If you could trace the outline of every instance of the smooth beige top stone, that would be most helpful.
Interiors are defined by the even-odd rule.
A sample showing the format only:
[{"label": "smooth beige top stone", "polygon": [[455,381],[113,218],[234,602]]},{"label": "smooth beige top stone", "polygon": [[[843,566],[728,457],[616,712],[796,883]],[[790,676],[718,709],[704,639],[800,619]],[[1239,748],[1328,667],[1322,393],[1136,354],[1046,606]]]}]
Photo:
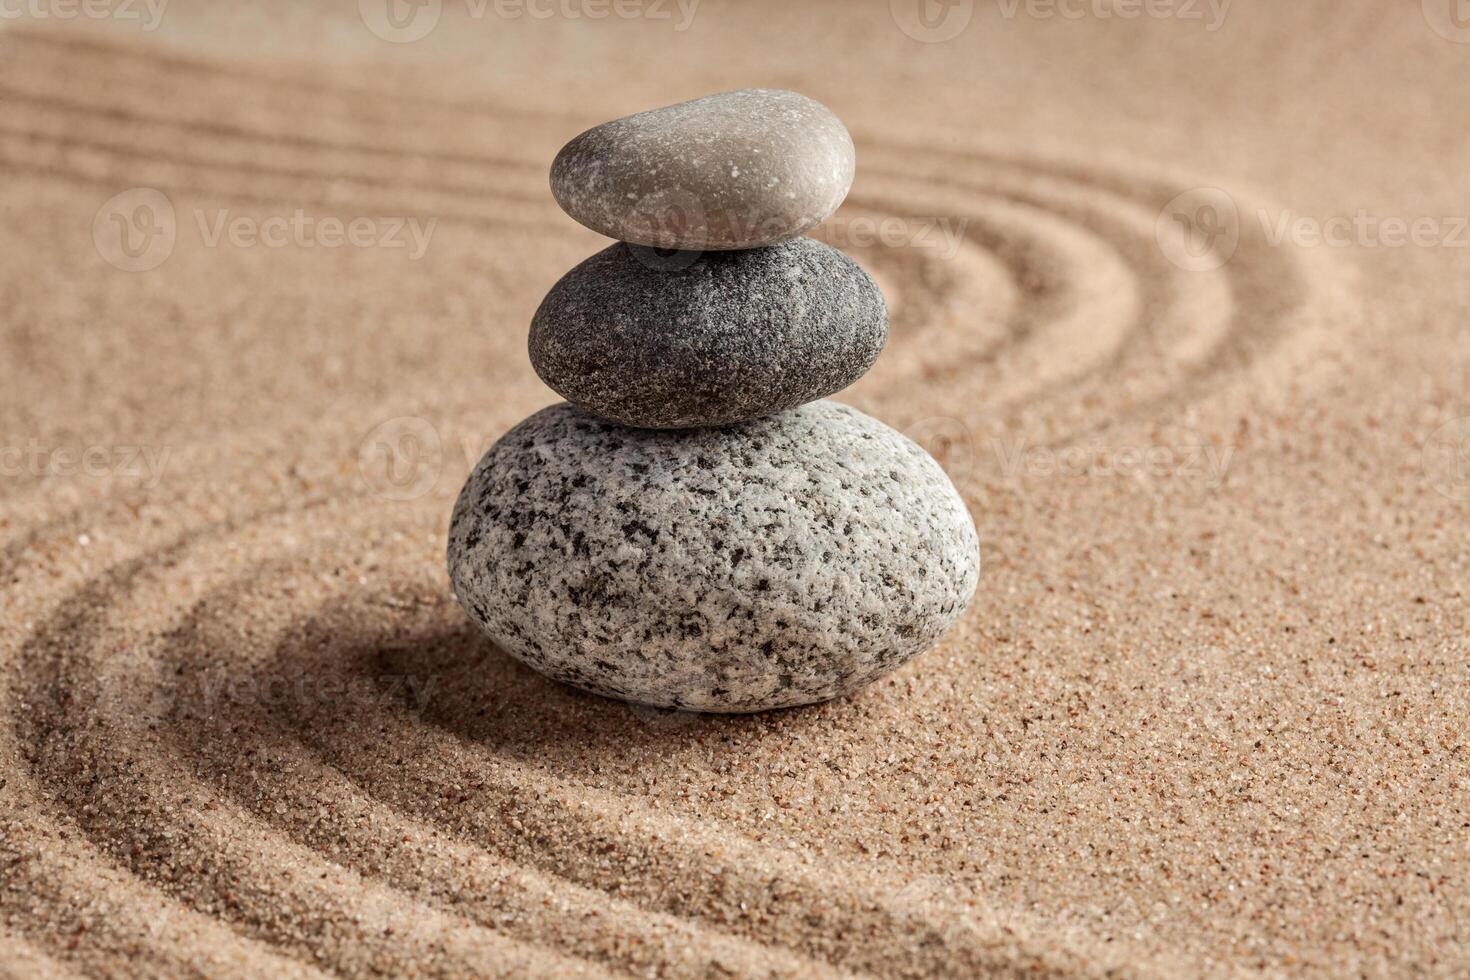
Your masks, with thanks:
[{"label": "smooth beige top stone", "polygon": [[620,118],[582,133],[560,150],[551,169],[551,189],[562,208],[576,221],[608,237],[641,245],[694,250],[720,250],[758,247],[792,239],[820,224],[836,210],[849,191],[854,173],[854,145],[843,123],[821,103],[792,91],[748,89],[710,96]]}]

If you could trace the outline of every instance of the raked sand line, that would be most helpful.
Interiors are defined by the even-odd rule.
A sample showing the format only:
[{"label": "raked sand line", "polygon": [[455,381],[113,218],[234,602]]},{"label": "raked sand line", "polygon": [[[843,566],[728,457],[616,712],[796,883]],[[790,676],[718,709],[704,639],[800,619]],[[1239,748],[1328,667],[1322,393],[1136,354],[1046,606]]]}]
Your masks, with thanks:
[{"label": "raked sand line", "polygon": [[[1266,197],[1224,181],[1162,169],[1149,162],[1114,158],[1079,160],[1061,151],[1039,156],[1035,150],[979,144],[917,145],[878,139],[870,156],[879,157],[874,168],[883,173],[887,157],[902,162],[908,180],[966,199],[972,195],[997,195],[1057,213],[1103,237],[1124,262],[1141,296],[1140,316],[1110,364],[1085,376],[1085,382],[1062,401],[1025,400],[1026,414],[1068,418],[1091,416],[1090,423],[1077,418],[1062,441],[1087,435],[1127,417],[1143,417],[1203,396],[1249,373],[1257,381],[1256,365],[1273,358],[1272,375],[1289,373],[1340,319],[1351,302],[1352,271],[1330,253],[1272,241],[1256,215],[1281,210]],[[1216,268],[1186,269],[1174,263],[1159,244],[1158,227],[1165,208],[1174,197],[1200,188],[1224,186],[1236,207],[1238,240],[1228,259]],[[1053,360],[1065,351],[1051,350]]]},{"label": "raked sand line", "polygon": [[[289,647],[303,630],[327,653],[317,662],[287,661],[271,653],[256,663],[256,673],[213,673],[219,684],[246,681],[250,690],[265,690],[290,678],[310,676],[314,684],[378,692],[380,678],[352,673],[361,665],[340,661],[336,647],[319,641],[317,619],[284,620],[277,636],[250,632],[250,620],[298,580],[307,589],[317,574],[284,566],[251,566],[245,578],[228,581],[194,604],[159,654],[165,677],[183,677],[177,689],[164,692],[171,709],[164,734],[181,755],[177,760],[161,755],[159,760],[200,770],[224,791],[288,836],[330,856],[334,862],[386,881],[424,903],[446,909],[526,941],[557,934],[566,953],[596,958],[639,974],[654,969],[668,976],[704,976],[722,964],[745,963],[777,976],[829,975],[835,972],[823,964],[711,929],[691,920],[650,912],[617,897],[512,863],[396,811],[372,797],[312,753],[321,730],[339,710],[322,703],[303,724],[273,703],[239,699],[227,685],[210,690],[208,660],[246,635],[271,646]],[[273,765],[240,770],[240,755],[270,757]],[[392,746],[399,717],[389,717],[381,727],[381,741]],[[410,710],[423,692],[404,691]],[[383,695],[390,708],[402,708],[395,696]],[[411,608],[413,600],[399,600],[398,609]],[[315,817],[309,824],[298,819],[305,812]]]},{"label": "raked sand line", "polygon": [[[1138,281],[1108,240],[1054,210],[992,194],[961,197],[910,184],[905,193],[893,190],[884,198],[889,216],[940,214],[955,234],[963,228],[959,256],[974,248],[992,256],[1007,270],[1011,287],[1023,298],[1009,312],[1005,343],[975,357],[969,349],[976,311],[968,304],[938,302],[947,315],[929,319],[924,334],[911,337],[898,322],[895,327],[894,348],[916,352],[920,377],[946,391],[955,388],[973,395],[965,411],[992,411],[1098,369],[1126,341],[1137,320],[1141,303]],[[930,265],[943,266],[953,261],[926,245],[891,251],[919,251]],[[908,375],[891,378],[889,388],[913,383]],[[896,185],[891,178],[879,178],[879,187]]]},{"label": "raked sand line", "polygon": [[[180,121],[169,117],[100,105],[93,92],[69,97],[7,81],[0,85],[0,95],[11,109],[2,130],[9,135],[95,153],[109,153],[136,161],[239,174],[244,177],[283,177],[371,186],[388,186],[436,193],[447,199],[501,197],[533,203],[539,190],[544,197],[544,175],[527,161],[492,155],[471,157],[426,149],[413,151],[365,143],[350,143],[314,138],[284,137],[235,126]],[[83,128],[87,137],[76,135]]]},{"label": "raked sand line", "polygon": [[[1056,178],[1023,175],[1024,190],[987,190],[974,214],[953,214],[966,230],[953,256],[924,251],[919,261],[949,267],[981,246],[998,254],[1027,298],[1010,317],[1009,343],[985,339],[996,331],[976,330],[954,313],[912,337],[904,327],[921,321],[910,307],[916,292],[899,290],[893,346],[923,351],[918,372],[954,402],[951,414],[973,418],[978,409],[989,417],[988,427],[1012,429],[1038,419],[1046,426],[1039,441],[1061,444],[1142,409],[1191,397],[1188,387],[1248,366],[1259,351],[1284,344],[1276,326],[1324,324],[1330,317],[1314,308],[1288,251],[1263,242],[1260,230],[1246,224],[1236,256],[1219,270],[1191,272],[1169,266],[1153,238],[1157,214],[1136,203],[1049,186]],[[930,310],[965,308],[968,290],[956,287],[959,276],[914,272],[914,248],[875,250],[869,261],[881,278],[926,285]],[[502,228],[516,222],[528,230],[537,229],[536,206],[517,218],[511,201],[478,218]],[[881,400],[884,389],[908,380],[880,372],[852,389],[853,401]],[[945,202],[929,191],[913,193],[909,212]],[[250,198],[237,187],[212,189],[230,199]],[[1237,296],[1251,296],[1251,308],[1237,308]],[[270,202],[279,188],[252,199]],[[975,303],[973,315],[985,317],[986,306]],[[86,177],[105,184],[105,170]],[[478,220],[461,210],[452,220]],[[323,206],[342,207],[342,201],[320,200]],[[901,212],[902,197],[888,211]]]},{"label": "raked sand line", "polygon": [[[132,839],[128,850],[142,846],[142,854],[133,856],[142,863],[157,850],[171,854],[176,865],[180,854],[228,879],[241,906],[228,909],[223,917],[252,934],[264,928],[260,923],[241,924],[250,920],[250,911],[237,896],[270,893],[272,878],[254,869],[236,842],[242,832],[252,840],[262,833],[257,818],[218,800],[208,811],[179,800],[179,809],[191,814],[184,827],[150,816],[173,794],[193,795],[179,786],[188,783],[175,772],[178,760],[165,753],[158,768],[168,775],[146,777],[144,723],[133,719],[148,718],[147,705],[125,700],[107,712],[105,699],[92,707],[103,712],[95,716],[74,696],[80,686],[75,679],[63,683],[65,709],[93,719],[73,732],[80,738],[63,756],[42,754],[41,772],[63,781],[53,787],[64,790],[70,759],[92,757],[99,770],[122,774],[87,795],[87,825],[95,834],[98,820],[132,827],[140,837]],[[654,870],[647,879],[632,879],[645,902],[663,903],[670,914],[689,915],[711,896],[699,892],[706,888],[733,889],[753,903],[772,903],[771,883],[760,875],[752,881],[743,869],[759,865],[764,854],[760,848],[741,861],[738,853],[749,846],[706,829],[683,827],[657,815],[641,815],[637,825],[641,832],[630,837],[614,814],[626,809],[628,800],[617,798],[596,807],[590,817],[579,812],[571,825],[556,824],[564,834],[558,855],[541,855],[532,844],[544,844],[533,831],[519,836],[525,852],[512,855],[530,863],[551,861],[551,873],[576,873],[578,868],[591,867],[606,840],[616,840],[624,853],[641,852]],[[940,932],[929,922],[903,922],[903,912],[869,911],[870,901],[859,901],[862,913],[845,912],[821,877],[803,883],[806,873],[795,866],[778,879],[788,891],[777,904],[761,911],[779,922],[784,913],[800,927],[815,915],[834,916],[831,930],[822,930],[818,935],[878,934],[882,938],[872,950],[860,945],[854,950],[815,949],[815,953],[832,955],[850,967],[879,966],[893,961],[892,936],[918,928],[920,959],[911,961],[913,966],[996,967],[1011,960],[984,952],[986,944],[967,936],[956,942],[953,922]],[[187,553],[196,547],[222,545],[207,534],[196,541],[191,537],[180,543],[186,552],[171,551],[142,555],[125,565],[121,579],[113,572],[103,592],[144,590],[167,604],[199,593],[201,577],[214,578],[217,567],[196,568]],[[382,794],[378,773],[392,762],[380,753],[402,751],[410,731],[396,730],[386,742],[360,749],[361,735],[344,731],[338,745],[331,717],[310,719],[312,725],[303,733],[310,745],[328,745],[333,752],[348,754],[333,760],[374,794]],[[553,799],[566,793],[557,782],[513,765],[494,787],[476,789],[482,800],[462,800],[472,812],[497,814],[508,800],[523,800],[528,787]],[[321,908],[350,900],[326,885],[313,885],[304,896],[280,896],[260,907],[260,912],[283,905],[289,921],[320,922]],[[117,645],[120,629],[104,624],[91,624],[85,632],[95,632],[103,650],[86,652],[87,662],[105,661],[99,673],[107,677],[106,661],[121,655],[130,666],[123,676],[136,681],[140,675],[132,670],[138,654]],[[472,962],[479,946],[454,935],[449,926],[415,907],[415,914],[429,923],[425,928],[436,947],[441,943],[448,948],[448,961]],[[417,783],[393,788],[389,795],[411,811],[428,807],[444,798],[445,786]],[[282,514],[283,527],[270,520],[258,526],[252,524],[240,535],[232,535],[231,555],[239,551],[242,536],[254,539],[256,547],[269,554],[294,515]],[[311,856],[268,837],[269,844],[259,841],[249,849],[257,861],[263,858],[293,866],[312,866]],[[707,847],[722,853],[734,851],[736,857],[702,869],[690,868],[689,837],[707,836]],[[421,732],[413,735],[414,742],[430,736],[441,757],[460,756],[467,748],[452,736]],[[524,825],[534,829],[539,822],[564,820],[575,809],[565,799],[548,813],[525,812]],[[373,881],[350,880],[351,905],[373,905],[379,888]],[[85,634],[81,623],[66,615],[52,626],[71,638]],[[676,881],[656,869],[671,862],[694,873],[694,881]],[[1044,964],[1057,954],[1012,951],[1009,956],[1025,964]],[[197,902],[211,890],[196,891],[201,882],[170,885]],[[348,956],[348,948],[329,945],[323,952],[329,960]],[[49,645],[48,629],[43,628],[30,645],[32,650]],[[497,764],[477,757],[472,761],[490,775]],[[331,662],[306,667],[307,672],[330,674]],[[253,633],[245,632],[234,635],[237,642],[256,643]],[[122,843],[101,834],[101,843],[122,847]],[[133,725],[135,738],[115,729]],[[266,930],[265,935],[276,942],[285,938]],[[385,893],[380,902],[390,903],[398,898]],[[411,935],[397,938],[412,949]],[[217,644],[210,649],[230,651],[229,644]],[[439,815],[427,811],[418,815],[431,820]],[[90,606],[98,596],[88,596],[82,607]],[[359,932],[354,937],[359,944],[369,938]],[[310,927],[315,935],[326,926],[320,924]],[[349,966],[352,960],[336,960],[339,967]],[[666,850],[670,842],[678,842],[671,855]],[[119,688],[110,684],[105,688],[116,693]],[[594,875],[588,887],[599,885]],[[126,746],[119,760],[118,746]],[[857,917],[844,923],[843,915]],[[366,759],[355,754],[366,750]],[[792,895],[802,896],[793,905]],[[334,928],[345,928],[333,919]],[[152,832],[145,829],[154,820]],[[695,866],[702,862],[696,853]]]},{"label": "raked sand line", "polygon": [[944,174],[915,174],[904,203],[916,214],[941,213],[989,235],[989,245],[1011,258],[1010,272],[1017,281],[1032,283],[1035,301],[1020,311],[1031,321],[1001,362],[994,365],[957,361],[941,346],[926,351],[926,357],[939,368],[939,381],[960,385],[999,420],[1014,420],[1018,411],[1054,423],[1080,414],[1108,420],[1116,415],[1109,402],[1139,400],[1143,386],[1164,389],[1177,381],[1178,366],[1217,346],[1228,333],[1237,310],[1226,271],[1194,273],[1173,266],[1158,248],[1155,235],[1159,203],[1116,192],[1108,174],[1053,176],[1045,159],[1002,164],[978,153]]},{"label": "raked sand line", "polygon": [[[149,670],[147,657],[132,646],[124,646],[104,655],[101,665],[93,665],[94,682],[90,685],[80,679],[65,686],[66,704],[73,709],[79,702],[69,695],[101,683],[101,698],[94,705],[84,732],[90,734],[93,725],[99,725],[106,736],[94,759],[98,771],[127,773],[117,782],[106,781],[89,789],[89,798],[96,797],[95,803],[86,805],[93,825],[97,822],[128,824],[128,811],[118,809],[131,799],[139,806],[134,815],[143,814],[145,823],[140,826],[136,821],[131,824],[132,836],[119,842],[104,837],[100,843],[126,848],[128,854],[141,847],[143,853],[133,855],[141,862],[153,855],[154,849],[163,842],[175,854],[185,839],[191,837],[191,829],[166,822],[151,824],[146,822],[155,811],[169,812],[163,800],[211,794],[193,792],[192,779],[180,779],[179,759],[160,756],[167,779],[136,779],[140,747],[151,740],[147,733],[156,721],[152,692],[146,687],[140,692],[141,700],[125,696],[129,685],[150,680],[165,683],[171,675]],[[673,936],[663,944],[675,954],[671,957],[674,964],[683,952],[696,948],[703,955],[717,956],[725,942],[715,935],[695,944],[689,936],[678,937],[683,928],[674,922]],[[629,945],[633,936],[655,941],[670,929],[654,921],[639,921],[637,931],[627,931],[621,938],[602,949],[603,959],[617,961],[618,944]],[[151,566],[171,568],[177,559],[159,552],[129,562],[123,567],[146,579]],[[254,535],[267,550],[278,548],[282,527],[267,523]],[[587,915],[612,919],[616,908],[601,908],[584,895],[577,904],[583,906]],[[62,775],[73,771],[78,757],[88,756],[73,743],[66,753]],[[129,746],[129,757],[124,764],[112,756],[112,750],[115,745]],[[78,632],[78,622],[68,619],[62,627],[65,635],[72,636]],[[103,638],[113,634],[126,638],[125,632],[109,630],[105,623],[98,628]],[[569,911],[568,897],[564,894],[554,900],[555,907]],[[186,575],[181,585],[184,592],[198,584],[192,577]],[[278,800],[270,799],[264,804],[273,815],[281,804]],[[211,859],[201,858],[202,862],[215,864],[225,860],[215,853]],[[249,823],[237,813],[224,822]],[[773,969],[779,969],[780,955],[769,958]],[[454,869],[445,867],[442,880],[450,880]],[[514,905],[502,905],[499,911],[514,914]],[[401,909],[403,915],[413,917],[417,909]],[[242,885],[231,892],[248,893],[248,886]],[[190,803],[186,800],[179,805],[180,810],[189,811]],[[123,583],[119,580],[109,582],[109,588],[120,587]],[[780,972],[791,974],[798,972],[789,966]],[[523,910],[522,918],[530,918],[534,927],[534,917]],[[110,610],[110,617],[122,615],[120,610]],[[495,962],[503,964],[511,961],[502,957]],[[700,971],[681,970],[676,972],[696,974]],[[413,827],[414,834],[419,835],[423,828]],[[420,880],[420,884],[427,888],[432,883]],[[280,799],[289,799],[289,793],[282,793]],[[138,584],[129,579],[126,587]],[[258,791],[254,800],[261,802]],[[204,819],[195,814],[194,821]]]},{"label": "raked sand line", "polygon": [[[1034,290],[1018,282],[1011,271],[1012,262],[997,250],[980,246],[977,235],[967,235],[953,242],[953,253],[928,248],[886,245],[877,237],[881,234],[893,235],[905,229],[904,206],[879,197],[859,194],[845,202],[837,218],[813,230],[810,236],[842,250],[858,261],[880,286],[889,310],[891,343],[901,342],[918,350],[931,343],[945,346],[969,362],[992,362],[1004,349],[1017,342],[1016,333],[1024,321],[1021,310],[1035,303]],[[884,389],[881,382],[861,387],[874,373],[884,374],[883,357],[865,377],[841,393],[841,399],[858,402]],[[941,238],[935,237],[936,248],[946,248]]]},{"label": "raked sand line", "polygon": [[[84,76],[45,85],[46,77],[34,78],[12,70],[3,77],[5,98],[20,111],[14,115],[26,124],[16,131],[69,135],[82,122],[105,138],[142,147],[163,144],[171,148],[184,140],[205,143],[195,149],[224,158],[267,155],[271,161],[283,154],[317,166],[324,178],[330,179],[338,166],[363,177],[411,174],[431,178],[445,174],[495,176],[502,180],[543,179],[545,167],[529,157],[510,156],[489,146],[482,152],[457,151],[439,146],[406,143],[400,130],[388,130],[381,141],[345,137],[333,138],[257,128],[253,126],[163,112],[150,100],[118,102],[113,89],[98,89]],[[302,111],[339,112],[344,106],[335,101],[328,107],[307,106]]]},{"label": "raked sand line", "polygon": [[[1154,238],[1161,207],[1174,195],[1201,183],[1194,179],[1148,175],[1148,167],[1115,174],[1096,164],[1037,159],[976,149],[895,144],[880,139],[865,147],[866,172],[885,197],[865,199],[890,218],[944,221],[958,237],[957,254],[922,254],[930,267],[951,263],[977,246],[997,253],[1030,299],[1006,326],[1013,342],[998,346],[986,339],[984,303],[970,310],[954,276],[926,275],[926,293],[955,312],[911,338],[904,323],[920,320],[897,305],[893,346],[924,351],[919,372],[949,394],[955,416],[968,416],[982,405],[991,425],[1014,430],[1036,417],[1046,420],[1041,442],[1065,443],[1155,402],[1179,400],[1171,391],[1246,365],[1259,350],[1281,343],[1280,329],[1311,318],[1305,282],[1289,249],[1266,245],[1261,229],[1245,221],[1236,256],[1221,269],[1195,273],[1170,266]],[[98,110],[75,98],[60,103],[67,111],[118,114],[119,142],[90,141],[85,165],[78,166],[66,140],[42,132],[56,124],[34,120],[25,137],[0,138],[0,153],[30,172],[56,170],[96,182],[151,176],[155,185],[264,204],[276,199],[375,213],[433,211],[444,219],[530,229],[546,217],[537,192],[541,180],[527,162],[448,154],[471,171],[511,166],[516,176],[474,183],[427,178],[422,164],[439,159],[437,150],[373,147],[373,166],[364,173],[360,158],[344,169],[342,155],[361,157],[368,145],[289,137],[208,123],[177,124],[128,109]],[[233,140],[279,152],[283,139],[304,165],[249,167],[214,156],[190,157],[158,144],[189,140],[191,126],[201,126],[229,151]],[[851,392],[859,405],[893,383],[881,370]],[[873,251],[870,262],[881,276],[890,254],[915,252],[915,245]],[[150,145],[135,146],[140,123],[165,129]],[[58,97],[38,92],[27,97],[53,111]],[[316,186],[330,171],[334,179],[330,198]],[[867,185],[861,181],[853,202],[863,207]],[[367,194],[343,194],[343,188],[367,188]]]},{"label": "raked sand line", "polygon": [[[100,618],[86,616],[105,594],[130,593],[168,575],[192,543],[207,543],[224,528],[188,534],[163,551],[148,553],[120,564],[71,597],[22,651],[21,664],[42,671],[33,695],[24,695],[31,710],[18,720],[23,750],[36,777],[50,787],[49,798],[76,803],[65,814],[87,837],[134,873],[192,909],[208,912],[247,939],[264,941],[307,964],[320,963],[338,971],[433,969],[464,974],[494,962],[498,969],[531,975],[580,972],[581,966],[555,953],[511,939],[433,908],[404,906],[392,889],[360,876],[274,834],[243,808],[204,789],[174,761],[160,765],[150,752],[148,676],[140,651],[156,640],[130,632],[122,619],[129,605],[109,602]],[[200,587],[199,579],[170,580],[171,601]],[[129,687],[141,680],[145,685],[141,702]],[[46,698],[45,687],[56,684],[57,697]],[[91,670],[91,683],[77,676]]]},{"label": "raked sand line", "polygon": [[[264,971],[283,976],[314,976],[317,971],[283,958],[258,943],[231,933],[212,914],[184,909],[134,874],[123,862],[74,833],[70,812],[33,781],[30,758],[36,745],[16,744],[17,728],[34,710],[18,684],[7,686],[3,696],[9,723],[0,729],[0,866],[4,866],[6,887],[0,889],[0,909],[22,934],[34,928],[66,938],[49,952],[70,964],[94,970],[115,971],[122,962],[144,976],[202,970],[218,976],[255,976]],[[8,663],[7,675],[17,681],[15,635],[35,611],[13,603],[6,607],[15,615],[0,650],[0,662]],[[64,543],[42,540],[41,548],[76,547],[75,535],[66,534]],[[79,677],[67,690],[83,689],[92,683]],[[59,595],[62,610],[75,593],[69,589]],[[69,779],[83,780],[88,774],[74,770]]]},{"label": "raked sand line", "polygon": [[[52,34],[21,31],[6,35],[6,60],[0,67],[0,94],[7,106],[4,151],[13,168],[54,170],[81,179],[103,179],[115,171],[126,186],[150,185],[165,190],[194,188],[223,199],[351,206],[364,213],[470,215],[488,200],[541,217],[556,211],[546,199],[544,163],[504,152],[526,142],[527,118],[509,109],[481,115],[474,126],[463,125],[469,110],[444,107],[427,114],[401,100],[348,89],[281,82],[263,102],[257,78],[242,86],[228,69],[173,60]],[[312,118],[310,133],[274,130],[253,119]],[[140,68],[135,75],[98,74],[91,60],[97,56]],[[397,200],[341,192],[352,187],[396,187]],[[477,136],[473,149],[444,147],[445,136]],[[496,139],[501,124],[516,126],[514,138]],[[551,136],[554,121],[542,118],[537,125]],[[433,126],[433,115],[452,124]]]},{"label": "raked sand line", "polygon": [[[262,197],[273,187],[318,186],[324,183],[339,183],[348,187],[401,190],[405,185],[401,173],[359,173],[345,167],[284,165],[276,162],[281,155],[262,146],[256,156],[271,159],[272,163],[250,163],[249,155],[231,151],[231,147],[215,145],[206,153],[168,149],[133,139],[81,138],[66,134],[72,124],[63,119],[51,125],[3,123],[0,128],[17,164],[42,164],[55,159],[82,156],[109,157],[114,164],[142,174],[184,171],[198,181],[200,174],[224,178],[244,196]],[[459,182],[437,178],[416,180],[413,186],[417,201],[446,205],[469,197],[472,203],[491,198],[527,205],[535,203],[536,192],[529,181],[509,181],[490,173],[477,181],[467,178]],[[9,103],[25,105],[29,100],[11,98],[0,85],[0,96]],[[38,113],[46,113],[45,105],[36,105]],[[85,168],[72,166],[76,172],[85,172]],[[88,124],[89,133],[99,127]],[[340,203],[352,204],[352,197]],[[196,142],[200,134],[190,134]],[[53,113],[44,118],[57,119]]]},{"label": "raked sand line", "polygon": [[[456,192],[427,190],[408,197],[400,190],[342,197],[331,194],[321,179],[228,166],[197,168],[149,157],[129,159],[128,154],[112,150],[100,153],[83,152],[62,142],[32,135],[18,137],[0,132],[0,169],[52,179],[64,178],[106,190],[96,199],[99,208],[111,194],[141,186],[159,190],[184,207],[185,231],[192,232],[195,220],[187,206],[198,198],[206,212],[231,204],[253,204],[275,209],[288,202],[288,215],[299,209],[316,213],[352,216],[417,217],[422,223],[437,217],[440,223],[454,223],[505,231],[547,233],[548,208],[532,202],[529,194],[519,199],[507,196],[481,198],[467,203]],[[343,187],[353,183],[344,178]]]},{"label": "raked sand line", "polygon": [[310,108],[343,115],[359,129],[385,122],[422,126],[430,133],[447,124],[464,124],[467,118],[477,125],[513,121],[518,133],[550,126],[559,134],[567,127],[587,124],[585,116],[479,97],[459,99],[418,95],[413,90],[358,87],[343,82],[340,75],[279,74],[259,71],[246,61],[202,61],[189,56],[183,47],[160,43],[122,45],[63,29],[11,29],[4,33],[8,65],[29,57],[46,72],[54,71],[61,60],[87,66],[106,63],[106,76],[127,81],[127,93],[135,93],[136,104],[145,105],[175,94],[178,86],[210,86],[235,108],[259,105],[258,117],[271,120]]},{"label": "raked sand line", "polygon": [[[212,914],[183,907],[86,840],[78,840],[66,821],[56,821],[31,801],[0,807],[5,824],[25,827],[27,844],[11,844],[0,835],[0,859],[5,861],[9,894],[0,896],[0,908],[21,935],[34,934],[35,949],[67,967],[94,973],[152,976],[203,972],[212,976],[249,978],[264,974],[287,977],[318,977],[322,972],[232,931]],[[64,939],[48,947],[45,937],[59,933]],[[6,765],[7,779],[16,780],[16,767]]]}]

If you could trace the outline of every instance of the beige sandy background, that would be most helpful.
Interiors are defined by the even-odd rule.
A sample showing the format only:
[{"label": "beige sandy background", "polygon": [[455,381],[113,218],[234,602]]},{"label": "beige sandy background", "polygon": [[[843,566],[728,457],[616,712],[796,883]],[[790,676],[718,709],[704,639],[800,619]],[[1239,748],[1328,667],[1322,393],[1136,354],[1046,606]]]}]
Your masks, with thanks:
[{"label": "beige sandy background", "polygon": [[[627,975],[1463,976],[1470,971],[1470,621],[1469,114],[1470,47],[1445,3],[1246,2],[1138,8],[1122,3],[934,5],[927,29],[907,2],[658,4],[636,18],[508,17],[451,0],[423,39],[395,44],[372,32],[374,4],[172,2],[155,23],[141,4],[68,20],[64,3],[29,2],[0,35],[0,970],[19,976],[413,974]],[[451,499],[480,450],[553,396],[530,371],[523,346],[531,312],[557,276],[604,243],[556,210],[545,181],[550,158],[581,128],[650,106],[750,84],[796,88],[829,104],[855,133],[859,174],[850,200],[819,236],[858,257],[886,289],[894,319],[889,350],[845,399],[919,439],[944,463],[972,507],[987,563],[976,602],[943,645],[852,699],[763,717],[706,718],[633,709],[552,685],[476,637],[448,592],[442,546]],[[322,227],[261,242],[297,215],[364,221],[356,243],[325,248]],[[1313,243],[1312,224],[1334,218],[1338,245]]]}]

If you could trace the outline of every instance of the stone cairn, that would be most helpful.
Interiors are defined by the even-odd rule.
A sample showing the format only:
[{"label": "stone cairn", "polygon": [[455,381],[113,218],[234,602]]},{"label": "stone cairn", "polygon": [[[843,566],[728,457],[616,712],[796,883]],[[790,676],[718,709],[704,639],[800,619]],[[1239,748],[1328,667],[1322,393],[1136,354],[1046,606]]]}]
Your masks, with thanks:
[{"label": "stone cairn", "polygon": [[567,400],[523,420],[495,444],[472,471],[452,514],[448,553],[452,587],[467,612],[501,648],[549,677],[598,694],[651,706],[713,712],[748,712],[813,703],[850,693],[933,645],[959,617],[978,583],[978,539],[967,508],[939,465],[913,441],[850,407],[822,399],[866,374],[887,340],[887,310],[879,289],[854,260],[803,234],[828,218],[847,195],[854,173],[854,146],[843,124],[823,105],[793,92],[745,89],[637,114],[590,129],[562,148],[551,170],[552,193],[571,218],[618,241],[565,274],[544,300],[530,325],[530,357],[539,376]]}]

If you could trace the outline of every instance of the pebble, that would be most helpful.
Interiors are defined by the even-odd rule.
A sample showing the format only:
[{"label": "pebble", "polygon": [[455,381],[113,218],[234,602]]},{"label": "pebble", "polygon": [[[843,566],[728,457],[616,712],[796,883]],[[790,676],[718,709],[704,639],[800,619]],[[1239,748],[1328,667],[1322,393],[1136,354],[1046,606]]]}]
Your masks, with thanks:
[{"label": "pebble", "polygon": [[876,360],[887,338],[887,311],[881,292],[858,264],[839,251],[813,239],[803,238],[772,247],[745,251],[703,253],[688,267],[668,268],[644,261],[639,249],[619,243],[596,254],[565,275],[546,297],[531,323],[529,347],[532,364],[543,381],[569,401],[607,419],[638,427],[684,427],[723,424],[757,418],[832,394],[862,377]]},{"label": "pebble", "polygon": [[746,88],[635,114],[603,124],[574,137],[557,155],[551,171],[551,192],[568,215],[588,228],[621,241],[655,247],[690,250],[746,249],[789,240],[815,227],[835,211],[847,194],[854,176],[854,147],[849,133],[837,117],[821,103],[792,91]]},{"label": "pebble", "polygon": [[553,679],[602,695],[659,707],[718,712],[749,712],[818,702],[850,693],[933,645],[960,615],[975,589],[979,571],[978,537],[964,503],[937,463],[906,437],[848,406],[822,400],[782,414],[723,428],[661,430],[621,428],[565,403],[545,409],[509,431],[479,462],[457,501],[451,524],[447,562],[455,593],[474,621],[505,651]]}]

